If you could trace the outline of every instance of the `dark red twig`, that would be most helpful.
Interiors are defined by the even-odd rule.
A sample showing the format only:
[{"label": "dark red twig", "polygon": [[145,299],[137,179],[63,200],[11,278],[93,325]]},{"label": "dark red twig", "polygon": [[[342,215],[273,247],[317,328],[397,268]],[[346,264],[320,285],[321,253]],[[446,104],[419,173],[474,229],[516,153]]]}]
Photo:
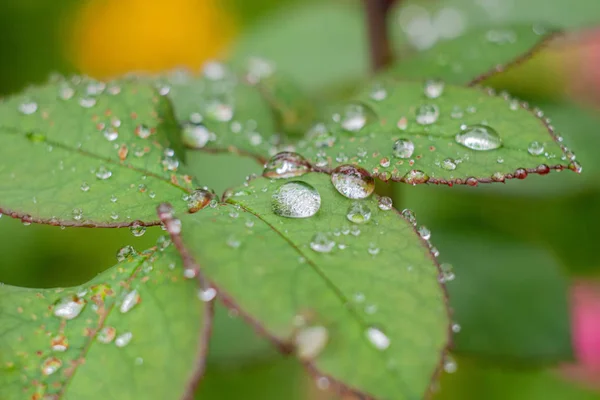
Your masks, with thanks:
[{"label": "dark red twig", "polygon": [[389,64],[392,58],[392,54],[390,44],[387,25],[387,16],[390,9],[395,0],[363,0],[365,5],[370,50],[372,67],[373,71],[378,71]]}]

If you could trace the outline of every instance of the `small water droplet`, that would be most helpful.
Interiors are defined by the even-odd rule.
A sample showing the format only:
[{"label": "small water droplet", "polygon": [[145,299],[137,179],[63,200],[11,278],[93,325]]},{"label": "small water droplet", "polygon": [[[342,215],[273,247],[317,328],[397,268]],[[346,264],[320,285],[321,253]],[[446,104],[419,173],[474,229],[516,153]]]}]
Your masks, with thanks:
[{"label": "small water droplet", "polygon": [[106,344],[112,342],[116,335],[116,330],[114,327],[106,326],[108,327],[103,327],[98,333],[96,337],[96,338],[98,342]]},{"label": "small water droplet", "polygon": [[517,36],[515,32],[511,30],[501,29],[493,29],[488,31],[487,31],[485,36],[487,41],[498,45],[502,45],[516,42]]},{"label": "small water droplet", "polygon": [[203,125],[198,123],[193,124],[185,124],[182,131],[182,139],[185,145],[192,148],[198,148],[196,149],[204,148],[209,141],[216,139],[216,136]]},{"label": "small water droplet", "polygon": [[389,158],[385,157],[381,159],[379,163],[381,167],[386,168],[390,166],[390,162]]},{"label": "small water droplet", "polygon": [[368,253],[373,256],[379,254],[380,250],[376,245],[375,243],[370,243],[368,249]]},{"label": "small water droplet", "polygon": [[118,250],[116,257],[119,262],[125,261],[127,259],[136,256],[137,254],[136,250],[130,245],[126,245]]},{"label": "small water droplet", "polygon": [[187,204],[189,213],[194,213],[206,207],[215,198],[215,194],[207,190],[203,189],[195,189],[187,198]]},{"label": "small water droplet", "polygon": [[457,323],[453,323],[451,327],[451,330],[455,333],[459,333],[461,330],[461,325]]},{"label": "small water droplet", "polygon": [[52,374],[56,372],[57,370],[61,368],[62,364],[62,361],[56,357],[49,357],[42,362],[41,366],[41,370],[43,374],[47,376]]},{"label": "small water droplet", "polygon": [[86,182],[82,182],[81,187],[80,185],[80,189],[84,192],[85,192],[89,191],[90,187],[88,183]]},{"label": "small water droplet", "polygon": [[266,164],[262,176],[273,179],[278,179],[302,176],[310,171],[310,165],[306,159],[298,153],[290,152],[280,152],[271,158]]},{"label": "small water droplet", "polygon": [[395,157],[404,159],[409,158],[412,156],[415,149],[414,143],[410,140],[401,138],[401,139],[396,140],[393,146],[392,152]]},{"label": "small water droplet", "polygon": [[131,332],[126,332],[116,337],[115,341],[115,345],[118,347],[125,347],[131,340],[133,336]]},{"label": "small water droplet", "polygon": [[333,146],[336,142],[336,138],[327,128],[324,123],[320,123],[313,126],[307,133],[307,137],[316,148],[328,148]]},{"label": "small water droplet", "polygon": [[322,326],[313,326],[311,327],[304,328],[298,331],[294,338],[294,342],[296,350],[296,353],[299,359],[304,361],[313,360],[322,352],[326,345],[328,340],[328,330]]},{"label": "small water droplet", "polygon": [[443,367],[445,372],[448,373],[453,373],[457,371],[457,364],[453,357],[448,354],[446,354],[444,360]]},{"label": "small water droplet", "polygon": [[114,141],[118,138],[119,134],[118,133],[114,128],[111,127],[104,130],[103,135],[108,141]]},{"label": "small water droplet", "polygon": [[443,160],[440,165],[441,167],[442,168],[449,171],[455,170],[457,166],[456,162],[452,159],[450,158],[446,158],[448,159]]},{"label": "small water droplet", "polygon": [[431,236],[431,232],[430,231],[427,227],[423,225],[418,228],[418,232],[421,237],[425,240],[429,240]]},{"label": "small water droplet", "polygon": [[482,151],[494,150],[502,146],[502,140],[496,131],[488,126],[479,124],[463,127],[465,128],[454,137],[457,143],[473,150]]},{"label": "small water droplet", "polygon": [[358,132],[366,125],[369,115],[372,112],[366,106],[357,104],[351,104],[347,105],[343,112],[340,124],[343,129],[349,132]]},{"label": "small water droplet", "polygon": [[38,104],[36,102],[30,101],[29,102],[25,102],[20,104],[18,108],[21,113],[25,115],[29,115],[34,113],[36,112],[38,108]]},{"label": "small water droplet", "polygon": [[434,123],[438,120],[439,114],[439,109],[437,105],[431,104],[426,104],[420,106],[416,111],[416,122],[421,125],[429,125]]},{"label": "small water droplet", "polygon": [[96,99],[92,97],[84,97],[79,99],[79,105],[84,108],[90,108],[95,106],[96,104]]},{"label": "small water droplet", "polygon": [[124,297],[119,309],[121,313],[126,313],[130,311],[134,306],[140,302],[140,296],[138,292],[134,289],[126,294]]},{"label": "small water droplet", "polygon": [[68,349],[69,345],[67,337],[63,334],[59,334],[51,339],[51,347],[53,351],[62,352],[66,351]]},{"label": "small water droplet", "polygon": [[371,217],[371,211],[367,205],[360,202],[353,202],[349,207],[346,215],[348,220],[354,223],[360,224],[365,223],[369,221]]},{"label": "small water droplet", "polygon": [[110,178],[112,176],[112,172],[109,170],[104,166],[100,166],[96,172],[95,175],[98,179],[102,180],[106,180]]},{"label": "small water droplet", "polygon": [[381,210],[386,211],[391,210],[393,206],[393,202],[391,198],[386,196],[383,196],[379,198],[378,202],[378,206]]},{"label": "small water droplet", "polygon": [[351,199],[362,199],[371,195],[375,188],[375,181],[365,169],[349,165],[340,165],[331,173],[331,181],[338,192],[344,196]]},{"label": "small water droplet", "polygon": [[147,139],[149,137],[151,133],[151,129],[147,126],[143,124],[141,124],[136,126],[135,131],[135,135],[143,139]]},{"label": "small water droplet", "polygon": [[231,235],[227,238],[226,243],[227,245],[232,248],[236,249],[240,247],[241,243],[241,242],[236,236],[232,235]]},{"label": "small water droplet", "polygon": [[373,327],[369,327],[366,331],[367,338],[372,345],[379,350],[384,350],[388,348],[390,344],[390,340],[382,331],[378,329]]},{"label": "small water droplet", "polygon": [[543,154],[544,150],[544,144],[537,141],[532,141],[528,146],[527,150],[530,155],[537,156]]},{"label": "small water droplet", "polygon": [[75,93],[75,91],[72,87],[68,86],[65,85],[60,88],[58,94],[59,98],[66,101],[71,99]]},{"label": "small water droplet", "polygon": [[85,299],[74,296],[69,296],[69,297],[62,299],[55,305],[53,313],[57,317],[69,320],[76,318],[82,311],[86,304]]},{"label": "small water droplet", "polygon": [[376,84],[371,88],[370,97],[371,99],[375,101],[381,101],[387,98],[387,92],[385,88],[380,84]]},{"label": "small water droplet", "polygon": [[442,95],[444,88],[444,82],[439,80],[429,80],[425,82],[424,91],[424,93],[427,98],[434,99],[439,97]]},{"label": "small water droplet", "polygon": [[280,216],[291,218],[307,218],[316,214],[320,207],[321,203],[321,198],[319,192],[312,186],[307,183],[300,181],[292,181],[284,184],[275,191],[272,196],[272,209],[274,213]]},{"label": "small water droplet", "polygon": [[82,219],[83,215],[83,210],[79,208],[76,208],[72,210],[72,215],[74,220],[79,221]]},{"label": "small water droplet", "polygon": [[464,113],[460,107],[458,106],[454,106],[451,111],[451,113],[450,115],[452,119],[459,119],[463,118],[464,114]]},{"label": "small water droplet", "polygon": [[205,302],[209,302],[213,300],[216,296],[217,292],[215,288],[210,287],[205,289],[200,289],[198,292],[198,297],[201,301]]},{"label": "small water droplet", "polygon": [[404,209],[401,213],[404,218],[410,223],[413,225],[416,225],[417,223],[416,217],[413,211],[409,209]]},{"label": "small water droplet", "polygon": [[318,232],[314,235],[310,243],[311,249],[317,252],[322,253],[329,253],[335,246],[335,242],[330,238],[328,234]]},{"label": "small water droplet", "polygon": [[453,266],[449,263],[441,263],[440,266],[441,275],[440,276],[440,282],[443,283],[448,282],[454,280],[455,276],[453,269]]},{"label": "small water droplet", "polygon": [[132,225],[130,226],[130,230],[134,237],[139,237],[145,234],[146,230],[146,228],[141,221],[135,220],[137,221],[133,221]]},{"label": "small water droplet", "polygon": [[406,173],[403,177],[403,181],[409,184],[415,185],[418,184],[425,183],[429,180],[429,176],[424,172],[420,170],[410,170],[410,171]]}]

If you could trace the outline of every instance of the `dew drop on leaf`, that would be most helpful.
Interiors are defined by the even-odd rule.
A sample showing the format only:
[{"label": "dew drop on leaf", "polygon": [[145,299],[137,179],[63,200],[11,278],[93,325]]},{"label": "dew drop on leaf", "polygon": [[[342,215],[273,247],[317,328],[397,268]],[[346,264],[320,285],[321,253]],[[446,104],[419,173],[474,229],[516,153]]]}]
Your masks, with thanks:
[{"label": "dew drop on leaf", "polygon": [[110,178],[112,176],[112,172],[109,170],[104,166],[100,166],[96,172],[95,175],[98,179],[102,180],[106,180]]},{"label": "dew drop on leaf", "polygon": [[43,374],[47,376],[51,375],[61,368],[62,364],[62,361],[56,357],[49,357],[42,362],[41,366],[41,370]]},{"label": "dew drop on leaf", "polygon": [[143,124],[141,124],[136,126],[135,131],[135,135],[143,139],[147,139],[150,135],[151,131],[149,127]]},{"label": "dew drop on leaf", "polygon": [[425,183],[429,180],[429,176],[424,172],[420,170],[410,170],[410,171],[406,173],[403,177],[403,181],[409,184],[415,185],[418,184]]},{"label": "dew drop on leaf", "polygon": [[198,292],[198,298],[204,302],[209,302],[213,300],[216,297],[217,293],[216,289],[215,289],[211,287],[204,289],[200,289]]},{"label": "dew drop on leaf", "polygon": [[307,183],[300,181],[292,181],[284,184],[275,191],[272,196],[272,209],[274,213],[280,216],[290,218],[307,218],[316,214],[320,207],[321,203],[321,198],[319,193],[314,187]]},{"label": "dew drop on leaf", "polygon": [[424,93],[426,97],[431,99],[435,99],[441,96],[443,92],[444,88],[444,83],[443,81],[435,80],[429,80],[425,82],[424,89]]},{"label": "dew drop on leaf", "polygon": [[446,373],[453,373],[457,371],[457,367],[458,367],[456,362],[452,356],[446,353],[443,364],[443,368]]},{"label": "dew drop on leaf", "polygon": [[373,327],[369,327],[366,331],[366,336],[369,341],[376,349],[380,350],[384,350],[388,348],[390,344],[390,340],[382,331],[378,329]]},{"label": "dew drop on leaf", "polygon": [[108,141],[115,141],[118,137],[119,136],[117,131],[113,128],[111,127],[104,130],[103,135]]},{"label": "dew drop on leaf", "polygon": [[348,220],[354,223],[360,224],[365,223],[369,221],[371,217],[371,210],[367,205],[360,202],[353,202],[349,207],[346,215]]},{"label": "dew drop on leaf", "polygon": [[441,263],[440,266],[441,275],[440,276],[440,282],[443,283],[448,282],[454,280],[455,276],[452,265],[448,263]]},{"label": "dew drop on leaf", "polygon": [[328,234],[319,232],[312,237],[310,244],[311,249],[317,252],[322,253],[330,253],[335,246],[335,242],[330,238]]},{"label": "dew drop on leaf", "polygon": [[83,210],[79,208],[76,208],[72,210],[72,215],[74,220],[79,221],[82,219],[83,215]]},{"label": "dew drop on leaf", "polygon": [[333,146],[336,142],[336,138],[327,128],[324,123],[318,123],[311,128],[307,133],[307,137],[316,148],[329,148]]},{"label": "dew drop on leaf", "polygon": [[377,245],[373,243],[370,243],[368,249],[368,253],[371,255],[375,256],[375,255],[379,254],[380,250],[378,246],[377,248]]},{"label": "dew drop on leaf", "polygon": [[69,296],[69,297],[62,299],[55,305],[53,313],[57,317],[69,320],[76,318],[82,311],[86,304],[85,299],[75,296]]},{"label": "dew drop on leaf", "polygon": [[226,243],[228,246],[234,249],[240,248],[241,242],[235,235],[232,235],[227,238]]},{"label": "dew drop on leaf", "polygon": [[451,327],[451,330],[455,333],[459,333],[461,330],[461,325],[457,323],[453,323]]},{"label": "dew drop on leaf", "polygon": [[199,149],[204,148],[209,141],[213,139],[214,134],[211,133],[204,125],[200,124],[189,123],[184,125],[182,132],[182,138],[183,142],[187,147]]},{"label": "dew drop on leaf", "polygon": [[80,187],[81,191],[85,192],[89,191],[90,187],[88,183],[86,182],[82,182],[81,186]]},{"label": "dew drop on leaf", "polygon": [[331,181],[338,192],[344,196],[351,199],[362,199],[371,195],[375,188],[375,181],[365,169],[349,165],[340,165],[331,173]]},{"label": "dew drop on leaf", "polygon": [[126,332],[116,337],[115,341],[115,345],[118,347],[125,347],[131,340],[133,336],[131,332]]},{"label": "dew drop on leaf", "polygon": [[124,297],[119,309],[121,313],[126,313],[130,311],[134,306],[140,302],[140,296],[136,289],[129,291]]},{"label": "dew drop on leaf", "polygon": [[137,254],[136,250],[130,245],[126,245],[118,250],[116,255],[117,261],[121,262],[124,261],[129,258],[132,257],[136,256]]},{"label": "dew drop on leaf", "polygon": [[532,141],[528,146],[527,150],[529,154],[534,155],[532,156],[537,156],[541,155],[544,151],[544,145],[541,143],[537,141]]},{"label": "dew drop on leaf", "polygon": [[311,327],[303,328],[295,335],[294,342],[297,356],[302,360],[308,361],[309,360],[313,360],[322,352],[326,345],[328,340],[328,330],[322,326],[313,326]]},{"label": "dew drop on leaf", "polygon": [[421,125],[430,125],[434,123],[438,120],[439,116],[439,106],[432,104],[424,104],[417,108],[416,113],[416,122]]},{"label": "dew drop on leaf", "polygon": [[502,146],[502,141],[496,130],[486,125],[479,124],[475,125],[467,126],[455,136],[455,141],[459,144],[473,150],[482,151],[494,150]]},{"label": "dew drop on leaf", "polygon": [[32,114],[36,112],[38,108],[38,104],[36,102],[30,101],[32,102],[27,102],[21,103],[18,107],[19,111],[24,115],[28,115]]},{"label": "dew drop on leaf", "polygon": [[456,162],[452,159],[450,158],[446,158],[448,159],[443,160],[440,165],[441,167],[442,168],[446,170],[451,171],[455,170],[457,166]]},{"label": "dew drop on leaf", "polygon": [[431,232],[430,231],[426,226],[423,225],[418,228],[418,232],[421,237],[425,240],[429,240],[431,236]]},{"label": "dew drop on leaf", "polygon": [[395,157],[403,159],[409,158],[412,156],[415,149],[414,143],[411,140],[402,138],[395,141],[393,145],[392,152]]},{"label": "dew drop on leaf", "polygon": [[190,194],[187,200],[187,205],[189,213],[194,213],[206,207],[215,197],[214,193],[204,189],[196,189]]},{"label": "dew drop on leaf", "polygon": [[95,106],[96,104],[96,99],[92,97],[84,97],[79,99],[79,105],[84,108],[90,108]]},{"label": "dew drop on leaf", "polygon": [[381,101],[387,98],[387,92],[385,88],[380,84],[376,84],[371,88],[370,97],[371,99],[375,101]]},{"label": "dew drop on leaf", "polygon": [[63,352],[67,350],[69,346],[68,341],[65,335],[63,334],[59,334],[51,339],[51,347],[53,351]]},{"label": "dew drop on leaf", "polygon": [[116,330],[114,327],[106,326],[108,327],[103,327],[98,333],[96,337],[97,341],[105,344],[109,343],[113,341],[116,335]]},{"label": "dew drop on leaf", "polygon": [[290,152],[280,152],[271,158],[266,164],[263,173],[264,177],[275,179],[281,179],[302,176],[310,171],[310,165],[306,159],[298,153]]},{"label": "dew drop on leaf", "polygon": [[386,211],[391,210],[393,206],[393,202],[391,198],[386,196],[383,196],[379,198],[378,202],[378,206],[380,210]]},{"label": "dew drop on leaf", "polygon": [[130,226],[130,230],[134,237],[139,237],[145,234],[146,230],[146,228],[141,221],[133,221],[132,225]]},{"label": "dew drop on leaf", "polygon": [[361,130],[366,124],[370,114],[373,112],[364,105],[354,104],[350,104],[345,107],[342,114],[340,124],[342,128],[346,131],[351,132],[357,132]]}]

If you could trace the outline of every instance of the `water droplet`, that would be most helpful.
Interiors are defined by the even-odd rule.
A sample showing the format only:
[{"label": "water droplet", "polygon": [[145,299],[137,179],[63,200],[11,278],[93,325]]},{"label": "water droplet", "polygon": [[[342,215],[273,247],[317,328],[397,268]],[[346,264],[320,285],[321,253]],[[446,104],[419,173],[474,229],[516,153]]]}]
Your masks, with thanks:
[{"label": "water droplet", "polygon": [[381,159],[379,163],[381,167],[386,168],[390,166],[390,162],[389,158],[385,157]]},{"label": "water droplet", "polygon": [[324,124],[320,123],[312,127],[307,133],[307,137],[316,148],[320,148],[331,147],[335,144],[336,138],[327,128]]},{"label": "water droplet", "polygon": [[301,360],[307,361],[315,359],[324,349],[328,340],[328,330],[322,326],[314,326],[305,328],[298,331],[294,339],[297,357]]},{"label": "water droplet", "polygon": [[41,370],[44,375],[50,375],[54,373],[59,369],[60,369],[62,365],[62,361],[56,357],[49,357],[42,362],[41,366]]},{"label": "water droplet", "polygon": [[145,234],[146,230],[146,228],[141,221],[135,220],[137,221],[133,221],[132,225],[130,226],[130,230],[134,237],[139,237]]},{"label": "water droplet", "polygon": [[336,190],[344,196],[351,199],[362,199],[371,195],[375,188],[375,181],[365,169],[349,165],[340,165],[331,173],[331,180]]},{"label": "water droplet", "polygon": [[534,156],[538,156],[542,154],[544,151],[544,145],[541,143],[537,141],[532,141],[528,146],[527,150],[530,154]]},{"label": "water droplet", "polygon": [[444,160],[443,160],[440,165],[441,167],[442,168],[449,171],[455,170],[457,166],[456,162],[452,159],[448,158]]},{"label": "water droplet", "polygon": [[314,187],[302,181],[292,181],[284,184],[275,191],[272,196],[272,209],[274,213],[280,216],[291,218],[307,218],[316,214],[320,207],[321,201],[320,195]]},{"label": "water droplet", "polygon": [[492,29],[486,32],[485,36],[487,41],[495,44],[500,45],[512,43],[516,42],[517,36],[515,32],[511,30]]},{"label": "water droplet", "polygon": [[100,166],[96,172],[95,175],[98,179],[102,180],[106,180],[110,178],[112,176],[112,172],[109,170],[104,166]]},{"label": "water droplet", "polygon": [[36,112],[38,108],[38,104],[35,102],[31,101],[29,102],[25,102],[20,104],[18,108],[21,113],[25,115],[29,115],[34,113]]},{"label": "water droplet", "polygon": [[329,253],[335,247],[335,242],[330,238],[328,234],[318,232],[314,235],[310,243],[311,249],[317,252],[324,253]]},{"label": "water droplet", "polygon": [[306,159],[299,154],[292,152],[280,152],[271,158],[266,164],[263,172],[263,176],[268,178],[277,179],[296,177],[304,175],[310,171],[310,165]]},{"label": "water droplet", "polygon": [[118,250],[118,251],[116,256],[118,261],[120,262],[124,261],[129,258],[136,256],[137,254],[136,250],[130,245],[127,245]]},{"label": "water droplet", "polygon": [[126,332],[116,337],[115,341],[115,345],[118,347],[124,347],[131,341],[132,337],[133,336],[131,332]]},{"label": "water droplet", "polygon": [[412,156],[415,149],[414,143],[410,140],[401,138],[395,141],[392,152],[395,157],[404,159],[409,158]]},{"label": "water droplet", "polygon": [[365,223],[369,221],[371,217],[371,211],[367,205],[360,202],[353,202],[349,207],[346,215],[348,220],[354,223],[360,224]]},{"label": "water droplet", "polygon": [[458,133],[455,137],[457,143],[473,150],[482,151],[493,150],[502,146],[502,140],[496,131],[492,128],[488,126],[478,124],[480,125],[473,125],[465,127],[465,129]]},{"label": "water droplet", "polygon": [[214,193],[204,189],[195,189],[189,196],[187,202],[188,210],[190,213],[194,213],[206,207],[215,197]]},{"label": "water droplet", "polygon": [[230,247],[236,249],[240,247],[241,243],[241,242],[236,236],[232,235],[230,235],[227,239],[226,244]]},{"label": "water droplet", "polygon": [[386,211],[391,210],[393,206],[393,202],[391,198],[386,196],[383,196],[379,198],[378,202],[378,206],[381,210]]},{"label": "water droplet", "polygon": [[401,213],[401,214],[407,221],[413,225],[416,225],[417,223],[416,217],[413,211],[409,209],[404,209]]},{"label": "water droplet", "polygon": [[81,220],[83,216],[83,212],[82,209],[78,208],[76,208],[72,210],[72,215],[74,220],[79,221]]},{"label": "water droplet", "polygon": [[217,292],[215,288],[210,287],[205,289],[200,289],[198,292],[198,298],[204,302],[209,302],[213,300],[216,296]]},{"label": "water droplet", "polygon": [[457,323],[453,323],[451,327],[451,330],[455,333],[459,333],[461,330],[461,325]]},{"label": "water droplet", "polygon": [[216,121],[223,122],[228,122],[232,120],[234,113],[234,106],[231,99],[226,96],[221,99],[216,99],[206,104],[205,108],[205,112],[208,117]]},{"label": "water droplet", "polygon": [[420,170],[412,170],[408,172],[403,176],[403,181],[409,184],[415,185],[418,184],[425,183],[429,180],[429,176],[424,172]]},{"label": "water droplet", "polygon": [[431,236],[431,232],[430,231],[427,227],[423,225],[418,228],[418,232],[421,237],[425,240],[429,240]]},{"label": "water droplet", "polygon": [[443,283],[448,282],[454,280],[455,276],[455,275],[453,271],[453,266],[449,263],[441,263],[440,266],[441,275],[440,276],[440,282]]},{"label": "water droplet", "polygon": [[151,134],[151,130],[148,126],[141,124],[136,126],[135,131],[135,135],[143,139],[147,139]]},{"label": "water droplet", "polygon": [[198,148],[196,149],[204,148],[209,141],[216,139],[216,136],[211,132],[203,125],[199,124],[185,124],[183,128],[182,135],[182,139],[185,145],[192,148]]},{"label": "water droplet", "polygon": [[124,297],[119,309],[121,313],[126,313],[130,311],[134,306],[140,302],[140,296],[138,292],[134,289],[126,294]]},{"label": "water droplet", "polygon": [[374,243],[370,243],[368,249],[368,253],[373,256],[379,254],[380,250]]},{"label": "water droplet", "polygon": [[569,169],[577,173],[581,173],[582,172],[582,168],[581,164],[577,161],[574,160],[569,163]]},{"label": "water droplet", "polygon": [[442,95],[444,88],[444,83],[443,81],[435,80],[429,80],[425,82],[424,91],[424,93],[427,98],[434,99],[439,97]]},{"label": "water droplet", "polygon": [[81,187],[80,185],[80,189],[84,192],[85,192],[89,191],[90,187],[88,183],[86,182],[82,182]]},{"label": "water droplet", "polygon": [[421,125],[429,125],[434,123],[438,120],[439,114],[439,109],[437,105],[431,104],[426,104],[420,106],[416,111],[416,122]]},{"label": "water droplet", "polygon": [[262,58],[257,57],[253,57],[248,60],[248,71],[246,75],[247,81],[252,84],[257,84],[262,80],[271,76],[275,71],[275,65],[271,62]]},{"label": "water droplet", "polygon": [[113,327],[107,326],[109,327],[103,327],[98,333],[96,337],[96,338],[98,342],[106,344],[112,342],[116,335],[116,329]]},{"label": "water droplet", "polygon": [[448,354],[445,355],[443,367],[445,372],[448,373],[452,373],[456,372],[457,368],[457,364],[453,357]]},{"label": "water droplet", "polygon": [[379,84],[375,84],[372,88],[370,94],[370,98],[375,101],[380,101],[384,100],[387,96],[387,92],[385,88],[381,85]]},{"label": "water droplet", "polygon": [[82,311],[86,304],[85,299],[74,296],[70,296],[61,300],[55,305],[54,310],[54,315],[60,318],[70,320],[76,318]]},{"label": "water droplet", "polygon": [[51,339],[51,347],[53,351],[63,352],[67,350],[69,346],[68,341],[68,340],[64,334],[59,334]]},{"label": "water droplet", "polygon": [[104,130],[103,135],[108,141],[115,141],[118,137],[119,136],[117,131],[113,128],[112,127]]},{"label": "water droplet", "polygon": [[118,199],[115,195],[111,195],[110,200],[112,203],[116,203],[118,200]]},{"label": "water droplet", "polygon": [[92,97],[84,97],[79,99],[79,103],[81,107],[86,108],[90,108],[96,105],[96,99]]},{"label": "water droplet", "polygon": [[366,125],[370,109],[369,109],[362,105],[356,104],[351,104],[346,106],[343,113],[342,118],[340,122],[342,128],[349,132],[358,132]]},{"label": "water droplet", "polygon": [[176,171],[179,166],[179,161],[174,155],[174,150],[167,147],[164,151],[164,157],[161,162],[165,169],[169,171]]},{"label": "water droplet", "polygon": [[384,350],[388,348],[390,344],[390,340],[382,331],[378,329],[373,327],[369,327],[366,331],[367,338],[372,345],[379,350]]},{"label": "water droplet", "polygon": [[59,98],[66,101],[71,99],[75,93],[75,91],[72,87],[68,86],[62,86],[59,90],[58,94]]},{"label": "water droplet", "polygon": [[459,119],[463,118],[464,114],[460,107],[458,106],[454,106],[451,111],[451,113],[450,115],[452,119]]}]

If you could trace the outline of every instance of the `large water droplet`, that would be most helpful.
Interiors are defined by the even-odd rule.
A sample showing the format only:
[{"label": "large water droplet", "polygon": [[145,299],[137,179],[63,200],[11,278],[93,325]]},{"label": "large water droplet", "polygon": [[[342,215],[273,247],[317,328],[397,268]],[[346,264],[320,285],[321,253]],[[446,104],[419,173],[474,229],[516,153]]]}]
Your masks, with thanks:
[{"label": "large water droplet", "polygon": [[140,296],[138,292],[134,289],[126,294],[124,297],[119,309],[121,313],[126,313],[130,311],[134,306],[140,302]]},{"label": "large water droplet", "polygon": [[367,338],[372,345],[379,350],[384,350],[388,348],[390,344],[390,340],[387,335],[385,335],[382,331],[378,329],[373,327],[369,327],[366,331]]},{"label": "large water droplet", "polygon": [[439,109],[437,105],[431,104],[426,104],[420,106],[416,111],[416,122],[421,125],[429,125],[434,123],[438,120],[439,114]]},{"label": "large water droplet", "polygon": [[379,198],[378,202],[378,206],[381,210],[386,211],[391,210],[393,206],[393,202],[391,198],[386,196],[383,196]]},{"label": "large water droplet", "polygon": [[312,326],[300,330],[295,337],[295,343],[297,356],[302,360],[313,360],[322,352],[326,345],[328,340],[328,330],[322,326]]},{"label": "large water droplet", "polygon": [[457,143],[473,150],[482,151],[493,150],[502,146],[502,140],[496,131],[492,128],[485,125],[478,124],[469,126],[468,126],[456,135],[455,139]]},{"label": "large water droplet", "polygon": [[346,197],[352,199],[362,199],[371,195],[375,188],[375,181],[365,169],[349,165],[340,165],[332,173],[331,180],[337,191]]},{"label": "large water droplet", "polygon": [[275,191],[272,196],[272,209],[275,214],[285,217],[292,218],[307,218],[316,214],[320,207],[321,199],[319,192],[312,186],[307,183],[300,181],[292,181],[284,184]]},{"label": "large water droplet", "polygon": [[310,171],[310,165],[306,159],[298,153],[290,152],[280,152],[271,158],[266,164],[263,172],[263,176],[269,178],[278,179],[296,177],[306,174]]},{"label": "large water droplet", "polygon": [[197,189],[192,192],[189,196],[187,201],[188,209],[189,213],[194,213],[206,207],[215,198],[215,194],[207,190],[203,189]]},{"label": "large water droplet", "polygon": [[369,221],[371,217],[371,211],[369,207],[361,202],[353,202],[349,207],[346,215],[348,220],[354,223],[360,224],[365,223]]},{"label": "large water droplet", "polygon": [[412,156],[415,149],[414,143],[411,140],[402,138],[395,141],[392,152],[395,157],[404,159],[409,158]]},{"label": "large water droplet", "polygon": [[527,151],[528,149],[529,154],[536,156],[541,155],[544,151],[544,145],[541,143],[537,141],[532,141],[529,145]]},{"label": "large water droplet", "polygon": [[329,253],[335,246],[335,242],[327,234],[319,232],[315,234],[311,240],[310,245],[311,249],[317,252],[322,253]]},{"label": "large water droplet", "polygon": [[75,296],[70,296],[61,300],[55,305],[53,313],[57,317],[69,320],[76,318],[82,311],[86,304],[85,299]]}]

